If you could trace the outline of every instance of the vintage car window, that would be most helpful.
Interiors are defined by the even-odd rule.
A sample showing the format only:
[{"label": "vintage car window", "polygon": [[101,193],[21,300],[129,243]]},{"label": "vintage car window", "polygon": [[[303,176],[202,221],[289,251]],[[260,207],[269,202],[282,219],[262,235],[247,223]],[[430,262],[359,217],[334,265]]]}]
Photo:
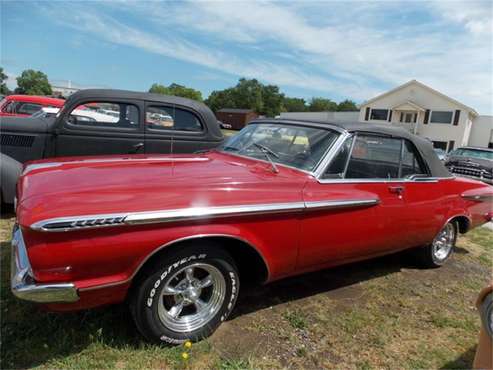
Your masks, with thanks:
[{"label": "vintage car window", "polygon": [[325,172],[323,176],[324,179],[340,179],[344,178],[345,172],[347,166],[349,154],[350,154],[353,141],[355,137],[351,137],[346,139],[342,146],[334,157],[331,161]]},{"label": "vintage car window", "polygon": [[402,153],[401,172],[400,177],[408,177],[414,175],[427,174],[423,162],[421,158],[414,147],[412,143],[407,140],[404,140],[404,145]]},{"label": "vintage car window", "polygon": [[227,140],[219,149],[223,151],[247,156],[263,160],[267,160],[266,152],[272,162],[286,165],[308,171],[313,171],[316,167],[326,151],[332,146],[339,134],[331,130],[302,126],[279,124],[270,124],[250,124],[243,129],[236,135]]},{"label": "vintage car window", "polygon": [[201,123],[197,116],[193,113],[176,107],[162,106],[153,105],[146,108],[146,127],[151,129],[166,130],[191,131],[196,132],[204,131]]},{"label": "vintage car window", "polygon": [[399,177],[399,166],[401,151],[402,139],[397,139],[366,135],[358,135],[353,146],[345,177],[351,179],[366,179],[370,178],[377,179],[390,179]]},{"label": "vintage car window", "polygon": [[464,148],[460,148],[449,153],[449,156],[460,156],[476,158],[484,159],[493,160],[493,152],[491,151],[475,149]]},{"label": "vintage car window", "polygon": [[42,107],[41,105],[33,103],[29,103],[25,102],[26,103],[19,103],[17,107],[17,113],[22,114],[32,115],[34,113],[40,110]]},{"label": "vintage car window", "polygon": [[72,110],[69,115],[68,122],[73,125],[82,126],[112,128],[124,128],[128,129],[134,128],[138,128],[139,122],[139,114],[138,108],[134,105],[125,103],[103,102],[86,102],[86,103],[79,105]]},{"label": "vintage car window", "polygon": [[15,113],[15,109],[16,103],[15,101],[8,101],[2,108],[2,112],[7,113]]}]

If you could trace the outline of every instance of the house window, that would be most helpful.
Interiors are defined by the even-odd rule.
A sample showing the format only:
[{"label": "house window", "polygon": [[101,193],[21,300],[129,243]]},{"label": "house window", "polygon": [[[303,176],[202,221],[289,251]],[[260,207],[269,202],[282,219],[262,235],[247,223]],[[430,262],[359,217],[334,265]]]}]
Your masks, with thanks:
[{"label": "house window", "polygon": [[411,113],[406,113],[405,116],[405,120],[403,120],[407,123],[411,123],[413,120],[413,114]]},{"label": "house window", "polygon": [[452,122],[453,112],[443,111],[432,111],[431,116],[430,122],[432,123],[436,123],[449,124]]},{"label": "house window", "polygon": [[381,120],[386,121],[388,116],[388,109],[372,109],[370,119],[373,120]]},{"label": "house window", "polygon": [[441,149],[445,151],[447,150],[447,142],[443,141],[432,141],[434,149],[435,148]]}]

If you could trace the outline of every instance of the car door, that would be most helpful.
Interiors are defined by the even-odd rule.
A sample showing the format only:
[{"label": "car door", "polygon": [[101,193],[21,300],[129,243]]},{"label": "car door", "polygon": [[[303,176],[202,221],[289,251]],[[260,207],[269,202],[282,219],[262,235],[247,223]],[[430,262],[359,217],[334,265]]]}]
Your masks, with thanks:
[{"label": "car door", "polygon": [[308,182],[304,190],[304,199],[307,205],[307,213],[301,221],[301,243],[298,263],[301,268],[309,268],[313,266],[333,263],[386,253],[390,248],[398,249],[402,247],[401,242],[406,239],[403,230],[405,201],[403,195],[405,184],[399,177],[399,164],[402,144],[400,139],[364,134],[358,134],[348,138],[328,166],[321,178]]},{"label": "car door", "polygon": [[79,101],[64,109],[57,121],[55,152],[56,156],[100,155],[105,154],[145,153],[145,144],[142,120],[143,103],[132,100],[106,98],[102,100]]},{"label": "car door", "polygon": [[403,222],[406,238],[405,244],[409,246],[414,246],[423,245],[430,242],[435,237],[437,232],[443,225],[450,204],[448,199],[444,198],[444,193],[439,179],[431,177],[429,170],[423,158],[413,143],[406,139],[403,139],[403,145],[400,177],[405,179],[405,187],[403,192],[406,208],[402,216],[404,218]]},{"label": "car door", "polygon": [[147,102],[145,109],[145,133],[146,153],[192,153],[199,150],[206,149],[210,146],[207,142],[207,131],[206,126],[198,114],[189,108],[180,106],[173,104],[167,104],[155,102]]}]

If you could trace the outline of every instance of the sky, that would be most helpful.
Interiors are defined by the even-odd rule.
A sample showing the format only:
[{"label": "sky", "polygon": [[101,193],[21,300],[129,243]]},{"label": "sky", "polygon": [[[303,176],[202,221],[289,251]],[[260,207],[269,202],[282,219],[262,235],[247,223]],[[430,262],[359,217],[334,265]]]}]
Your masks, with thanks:
[{"label": "sky", "polygon": [[474,108],[481,114],[493,114],[493,1],[345,1],[251,1],[108,1],[62,2],[0,1],[0,65],[9,77],[9,86],[15,85],[15,77],[26,69],[42,70],[52,80],[70,80],[81,87],[108,87],[146,92],[153,83],[169,84],[174,82],[198,89],[206,98],[212,91],[234,86],[240,77],[255,78],[264,83],[278,85],[286,95],[308,99],[314,96],[326,97],[336,101],[351,99],[360,103],[412,79],[416,79]]}]

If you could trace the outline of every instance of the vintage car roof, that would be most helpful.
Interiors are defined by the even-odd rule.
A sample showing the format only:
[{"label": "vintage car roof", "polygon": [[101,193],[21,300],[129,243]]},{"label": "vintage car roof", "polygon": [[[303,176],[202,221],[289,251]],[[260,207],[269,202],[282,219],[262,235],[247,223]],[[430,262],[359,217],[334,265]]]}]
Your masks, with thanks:
[{"label": "vintage car roof", "polygon": [[444,165],[435,152],[431,141],[413,134],[402,128],[389,125],[382,125],[359,122],[322,121],[310,120],[273,119],[272,119],[260,119],[249,122],[249,124],[258,123],[281,123],[285,124],[302,125],[327,129],[336,129],[348,132],[358,132],[371,133],[395,137],[404,138],[411,141],[419,151],[421,155],[426,162],[429,168],[432,177],[449,177],[453,176]]},{"label": "vintage car roof", "polygon": [[170,104],[192,108],[200,114],[207,122],[207,128],[212,136],[219,138],[224,137],[219,126],[216,122],[216,118],[214,114],[204,103],[191,99],[174,96],[159,94],[113,89],[86,89],[77,91],[68,98],[66,104],[69,105],[71,101],[82,99],[103,99],[108,98],[119,99],[142,100],[159,103]]}]

